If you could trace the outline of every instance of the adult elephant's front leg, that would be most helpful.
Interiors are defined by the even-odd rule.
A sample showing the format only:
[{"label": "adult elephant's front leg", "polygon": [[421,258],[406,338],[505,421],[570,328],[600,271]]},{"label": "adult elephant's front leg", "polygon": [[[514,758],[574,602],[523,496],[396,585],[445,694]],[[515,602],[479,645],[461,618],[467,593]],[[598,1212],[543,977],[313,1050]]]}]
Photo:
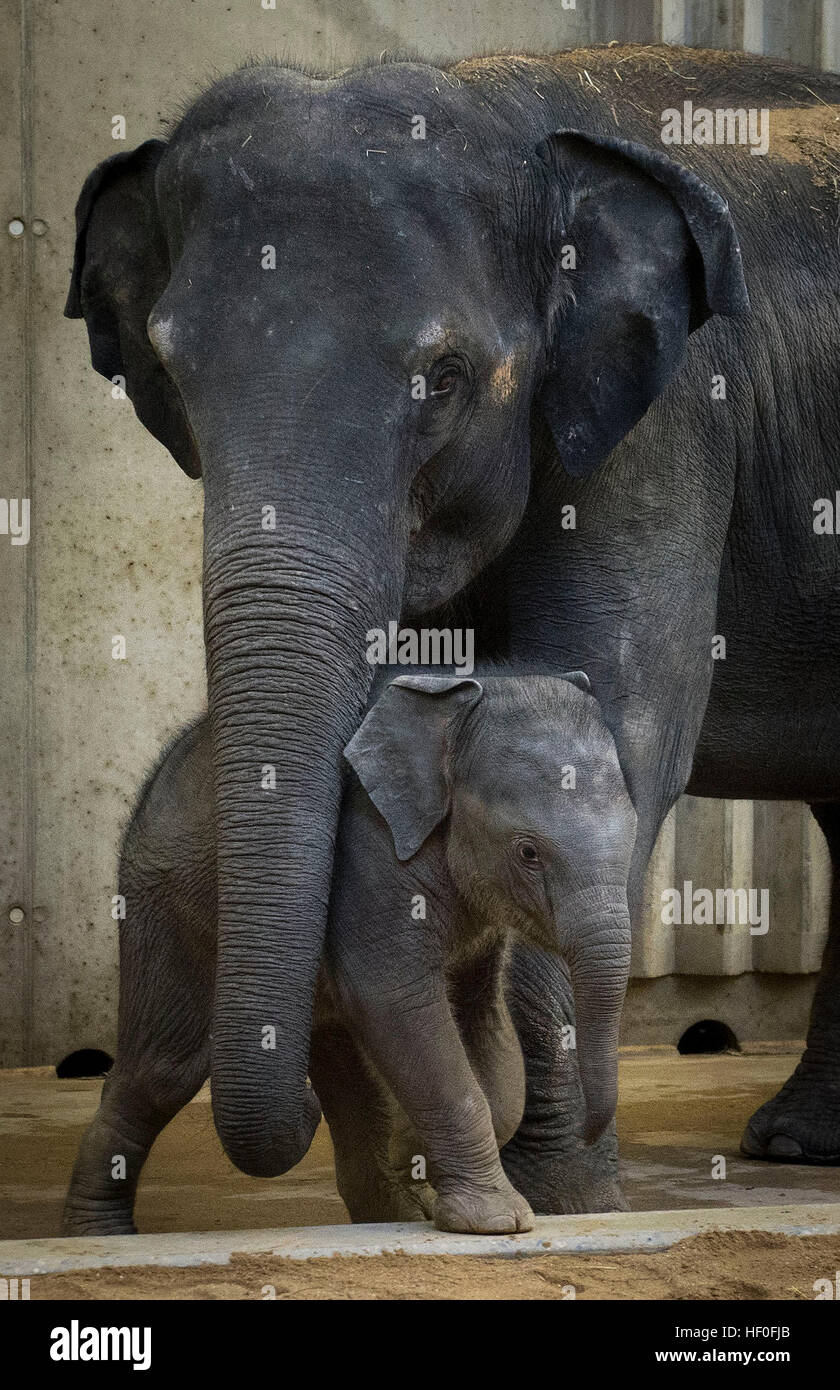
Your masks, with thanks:
[{"label": "adult elephant's front leg", "polygon": [[519,1037],[526,1065],[526,1103],[521,1125],[501,1153],[503,1168],[515,1188],[525,1196],[536,1213],[579,1213],[628,1209],[619,1185],[617,1141],[614,1120],[592,1147],[583,1143],[585,1108],[574,1047],[574,1009],[570,979],[561,958],[519,943],[514,950],[509,974],[508,1003]]}]

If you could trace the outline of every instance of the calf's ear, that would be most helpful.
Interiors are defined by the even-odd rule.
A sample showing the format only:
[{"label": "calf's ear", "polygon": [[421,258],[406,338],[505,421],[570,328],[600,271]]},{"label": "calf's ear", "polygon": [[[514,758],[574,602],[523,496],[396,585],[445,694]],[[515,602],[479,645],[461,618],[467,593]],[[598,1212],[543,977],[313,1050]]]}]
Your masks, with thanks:
[{"label": "calf's ear", "polygon": [[454,719],[479,701],[484,691],[479,681],[471,678],[401,675],[385,689],[343,752],[371,799],[389,826],[399,860],[410,859],[448,812],[450,791],[447,769],[447,739]]}]

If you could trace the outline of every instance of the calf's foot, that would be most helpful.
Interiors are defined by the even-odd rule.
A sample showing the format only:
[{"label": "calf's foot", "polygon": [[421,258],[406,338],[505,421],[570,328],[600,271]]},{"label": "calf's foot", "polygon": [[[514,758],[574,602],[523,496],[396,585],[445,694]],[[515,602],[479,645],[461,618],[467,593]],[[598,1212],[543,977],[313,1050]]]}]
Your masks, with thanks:
[{"label": "calf's foot", "polygon": [[530,1205],[501,1174],[497,1182],[488,1187],[460,1183],[447,1183],[438,1187],[434,1208],[434,1223],[441,1230],[460,1233],[497,1234],[523,1232],[533,1229],[534,1219]]}]

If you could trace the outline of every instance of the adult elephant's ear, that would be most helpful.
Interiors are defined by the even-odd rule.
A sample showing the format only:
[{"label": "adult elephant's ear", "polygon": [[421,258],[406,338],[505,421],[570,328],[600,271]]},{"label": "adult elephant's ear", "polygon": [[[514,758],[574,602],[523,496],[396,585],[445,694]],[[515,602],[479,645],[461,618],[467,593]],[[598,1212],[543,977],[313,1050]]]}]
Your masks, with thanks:
[{"label": "adult elephant's ear", "polygon": [[170,273],[168,249],[159,216],[155,192],[155,171],[166,146],[162,140],[149,140],[133,151],[114,155],[97,166],[85,181],[76,206],[76,241],[72,278],[64,315],[85,319],[93,368],[107,379],[123,384],[141,422],[167,449],[192,478],[200,475],[200,464],[179,393],[157,357],[147,335],[146,323],[149,313],[167,285]]},{"label": "adult elephant's ear", "polygon": [[548,243],[540,259],[544,267],[543,306],[547,325],[546,370],[539,399],[565,469],[574,476],[587,476],[625,436],[678,371],[688,335],[713,314],[740,315],[750,308],[736,234],[726,202],[691,172],[655,150],[619,139],[563,130],[549,136],[536,148]]}]

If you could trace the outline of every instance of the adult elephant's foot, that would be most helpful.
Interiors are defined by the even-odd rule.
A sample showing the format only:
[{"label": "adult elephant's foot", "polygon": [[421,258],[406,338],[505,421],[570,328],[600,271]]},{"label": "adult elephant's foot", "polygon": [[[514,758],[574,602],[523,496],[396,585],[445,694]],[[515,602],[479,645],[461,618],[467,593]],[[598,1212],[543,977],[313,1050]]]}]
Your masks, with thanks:
[{"label": "adult elephant's foot", "polygon": [[438,1188],[434,1209],[434,1223],[441,1230],[460,1233],[499,1234],[523,1232],[533,1229],[534,1217],[530,1206],[501,1173],[498,1181],[488,1188],[461,1183],[444,1185]]},{"label": "adult elephant's foot", "polygon": [[829,1076],[823,1070],[800,1063],[793,1075],[773,1098],[758,1109],[748,1122],[741,1141],[741,1152],[748,1157],[771,1161],[804,1164],[840,1165],[840,1073],[834,1068]]},{"label": "adult elephant's foot", "polygon": [[539,1214],[582,1214],[629,1210],[629,1204],[620,1189],[615,1138],[608,1133],[590,1149],[582,1146],[570,1152],[563,1152],[547,1143],[535,1143],[518,1135],[501,1151],[504,1170],[516,1189],[526,1196],[533,1210]]}]

